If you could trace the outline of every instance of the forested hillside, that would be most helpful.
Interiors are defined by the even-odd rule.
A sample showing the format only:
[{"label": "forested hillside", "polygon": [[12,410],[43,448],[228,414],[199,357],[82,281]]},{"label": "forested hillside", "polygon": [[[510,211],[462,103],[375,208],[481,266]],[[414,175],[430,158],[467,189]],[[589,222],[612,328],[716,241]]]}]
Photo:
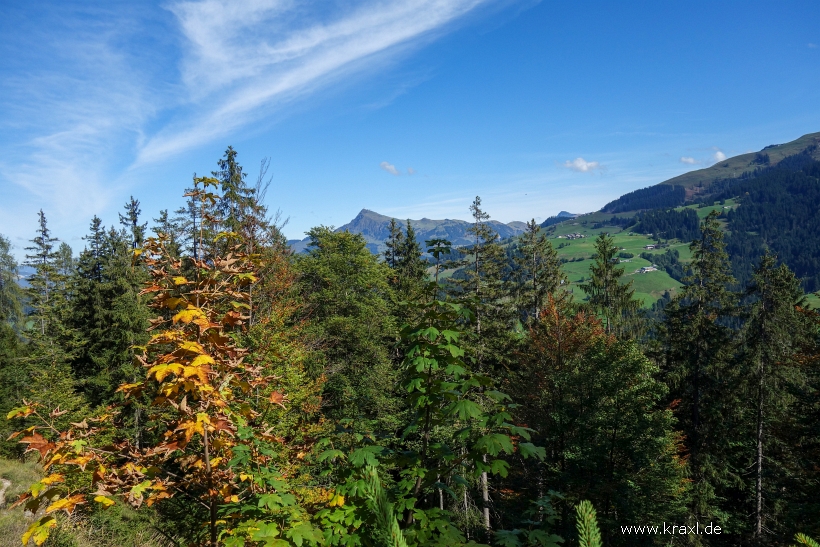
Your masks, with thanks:
[{"label": "forested hillside", "polygon": [[[321,546],[479,546],[788,545],[798,532],[820,537],[817,492],[820,481],[820,314],[806,307],[799,277],[772,254],[755,255],[753,272],[738,289],[719,211],[642,214],[640,222],[669,238],[680,223],[693,243],[652,251],[650,257],[677,277],[677,292],[649,317],[636,296],[637,276],[626,270],[621,241],[632,237],[636,250],[651,240],[598,227],[593,237],[568,240],[573,225],[542,228],[532,219],[516,241],[501,241],[479,197],[464,207],[471,215],[462,249],[443,236],[419,241],[412,224],[390,221],[383,254],[370,253],[365,236],[320,226],[309,231],[307,253],[293,253],[264,205],[265,184],[249,185],[235,151],[229,147],[211,177],[201,177],[154,220],[143,219],[137,198],[126,203],[118,226],[105,226],[94,216],[78,254],[51,232],[45,211],[32,221],[26,264],[33,272],[23,290],[7,238],[0,238],[0,405],[6,416],[0,448],[5,459],[29,461],[13,479],[25,509],[7,509],[0,534],[21,530],[24,544],[94,545]],[[760,217],[753,203],[767,201],[764,175],[749,182],[729,224]],[[777,183],[799,190],[807,216],[819,172],[813,163]],[[570,278],[557,246],[584,254],[584,280]],[[772,248],[777,237],[760,234]]]}]

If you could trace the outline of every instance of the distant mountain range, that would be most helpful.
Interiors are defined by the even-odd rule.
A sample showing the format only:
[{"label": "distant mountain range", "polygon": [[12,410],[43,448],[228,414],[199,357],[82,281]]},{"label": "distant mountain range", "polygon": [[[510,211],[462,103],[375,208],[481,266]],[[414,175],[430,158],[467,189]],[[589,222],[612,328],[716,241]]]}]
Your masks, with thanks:
[{"label": "distant mountain range", "polygon": [[[385,243],[389,237],[389,225],[392,218],[367,209],[362,209],[358,215],[350,222],[340,227],[336,231],[347,231],[362,235],[366,241],[368,249],[375,254],[382,253],[386,248]],[[423,246],[425,240],[440,238],[448,239],[455,246],[464,246],[472,243],[467,230],[472,223],[464,220],[450,219],[436,220],[424,218],[418,220],[409,219],[416,233],[417,238]],[[489,224],[496,233],[503,239],[523,233],[526,228],[526,223],[517,221],[506,223],[490,220]],[[310,242],[309,237],[302,240],[290,240],[289,243],[294,252],[305,252]],[[395,219],[404,227],[407,219]],[[558,215],[564,214],[572,216],[564,211]]]}]

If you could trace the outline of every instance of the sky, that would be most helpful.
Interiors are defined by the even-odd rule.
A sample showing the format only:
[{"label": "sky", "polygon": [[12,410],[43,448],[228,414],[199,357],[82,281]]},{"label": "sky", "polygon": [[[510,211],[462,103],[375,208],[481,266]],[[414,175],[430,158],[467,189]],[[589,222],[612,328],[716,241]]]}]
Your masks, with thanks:
[{"label": "sky", "polygon": [[542,220],[561,211],[591,212],[623,194],[736,155],[820,131],[820,8],[818,1],[636,2],[471,0],[253,0],[59,2],[3,0],[0,4],[0,233],[12,240],[18,259],[37,228],[37,211],[44,210],[53,234],[80,252],[91,218],[97,214],[106,225],[116,224],[124,203],[134,195],[149,226],[161,209],[176,210],[193,176],[209,174],[230,144],[253,183],[265,158],[269,159],[267,205],[286,219],[285,235],[296,240],[314,225],[345,225],[363,208],[399,218],[467,218],[469,204],[477,194],[493,220]]}]

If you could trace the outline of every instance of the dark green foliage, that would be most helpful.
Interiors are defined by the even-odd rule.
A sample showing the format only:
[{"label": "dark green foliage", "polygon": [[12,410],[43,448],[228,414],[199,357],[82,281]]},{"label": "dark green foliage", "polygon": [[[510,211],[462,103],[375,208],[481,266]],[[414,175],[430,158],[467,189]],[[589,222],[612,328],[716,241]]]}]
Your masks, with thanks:
[{"label": "dark green foliage", "polygon": [[508,380],[517,387],[520,406],[514,411],[516,419],[534,429],[533,442],[546,448],[546,458],[543,465],[530,470],[527,482],[519,488],[541,497],[549,488],[561,492],[566,499],[557,503],[560,510],[558,533],[565,537],[571,536],[574,525],[573,505],[583,499],[591,499],[598,509],[607,545],[633,545],[621,533],[617,525],[632,522],[660,522],[685,515],[685,466],[678,453],[680,448],[671,411],[658,406],[668,390],[656,377],[659,369],[647,359],[633,341],[617,342],[607,336],[598,320],[574,311],[568,303],[551,301],[532,328],[519,362],[519,368]]},{"label": "dark green foliage", "polygon": [[0,322],[8,323],[10,325],[15,325],[23,318],[23,293],[18,282],[19,270],[15,259],[11,254],[11,245],[8,239],[0,234]]},{"label": "dark green foliage", "polygon": [[93,404],[109,403],[115,390],[122,382],[133,380],[135,373],[132,346],[144,343],[147,338],[149,312],[143,299],[139,293],[148,276],[139,261],[134,261],[132,232],[110,230],[106,232],[96,216],[92,221],[89,234],[85,238],[88,245],[79,257],[76,273],[71,280],[72,307],[68,322],[82,341],[71,363],[76,378],[80,383],[79,387]]},{"label": "dark green foliage", "polygon": [[729,454],[733,439],[729,432],[736,432],[744,416],[736,412],[740,399],[738,371],[732,364],[736,348],[736,336],[726,321],[736,314],[736,296],[727,289],[733,282],[717,215],[714,211],[702,222],[700,238],[691,244],[692,255],[691,274],[685,278],[682,293],[665,307],[666,320],[659,336],[665,352],[665,372],[680,425],[687,441],[692,489],[692,515],[695,520],[717,519],[730,529],[729,518],[719,503],[722,489],[736,487],[741,478],[730,463]]},{"label": "dark green foliage", "polygon": [[130,233],[130,242],[133,249],[140,247],[144,241],[147,223],[139,224],[139,217],[141,213],[140,202],[131,196],[129,201],[124,206],[126,213],[125,215],[120,214],[119,217],[120,224]]},{"label": "dark green foliage", "polygon": [[734,275],[740,283],[747,284],[750,280],[759,256],[767,249],[776,254],[795,274],[802,282],[803,288],[807,293],[820,290],[820,224],[820,162],[810,161],[795,165],[788,164],[784,161],[760,174],[755,178],[743,181],[731,189],[732,195],[739,195],[740,207],[729,212],[727,216],[731,233],[727,238],[727,250],[732,259]]},{"label": "dark green foliage", "polygon": [[669,276],[682,283],[687,271],[687,267],[679,261],[680,252],[676,249],[668,249],[664,254],[654,254],[645,252],[641,253],[640,257],[652,263],[669,274]]},{"label": "dark green foliage", "polygon": [[310,230],[311,245],[309,254],[296,257],[300,289],[311,323],[310,331],[320,349],[315,356],[314,373],[326,374],[325,399],[328,415],[337,418],[361,418],[366,427],[394,430],[398,401],[390,394],[397,383],[396,370],[392,367],[390,350],[397,340],[398,328],[390,311],[392,296],[388,281],[390,269],[367,250],[364,239],[359,235],[346,232],[335,232],[325,226]]},{"label": "dark green foliage", "polygon": [[660,209],[638,214],[635,218],[637,225],[631,229],[636,233],[651,234],[656,238],[671,239],[677,239],[681,241],[691,241],[700,236],[699,228],[700,222],[696,212],[688,207],[679,211],[674,209],[665,210]]},{"label": "dark green foliage", "polygon": [[522,318],[536,318],[539,311],[549,295],[555,294],[558,290],[567,280],[560,268],[560,264],[556,250],[533,219],[527,223],[527,231],[521,236],[513,258],[514,268],[510,275],[511,281],[514,285],[516,305]]},{"label": "dark green foliage", "polygon": [[685,198],[685,190],[683,186],[677,186],[661,184],[628,193],[613,201],[604,206],[601,211],[607,213],[617,213],[650,209],[657,209],[673,207],[683,205]]},{"label": "dark green foliage", "polygon": [[588,304],[597,314],[603,318],[606,331],[621,336],[627,333],[636,331],[638,327],[637,315],[641,303],[633,298],[634,292],[631,282],[622,284],[621,279],[624,274],[624,269],[617,266],[618,260],[616,256],[618,249],[614,244],[613,240],[607,233],[601,232],[595,242],[595,262],[590,267],[591,278],[589,282],[581,285],[581,289],[589,296]]},{"label": "dark green foliage", "polygon": [[744,332],[743,364],[746,370],[745,384],[749,419],[747,466],[753,470],[749,475],[749,511],[755,516],[751,527],[746,532],[759,542],[765,533],[789,533],[789,528],[782,529],[782,505],[776,502],[777,493],[791,486],[789,465],[794,457],[786,433],[794,417],[799,411],[795,405],[794,390],[807,384],[803,368],[797,358],[801,350],[811,343],[812,325],[808,316],[800,311],[804,301],[800,283],[786,265],[777,266],[776,256],[765,254],[753,276],[752,283],[747,292],[752,302]]}]

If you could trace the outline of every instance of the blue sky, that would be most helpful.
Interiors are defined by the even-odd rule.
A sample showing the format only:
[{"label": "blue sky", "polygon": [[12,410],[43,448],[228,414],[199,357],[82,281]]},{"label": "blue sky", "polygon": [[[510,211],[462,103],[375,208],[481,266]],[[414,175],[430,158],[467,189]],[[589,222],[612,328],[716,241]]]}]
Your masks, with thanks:
[{"label": "blue sky", "polygon": [[261,158],[270,157],[268,205],[290,219],[285,234],[298,239],[313,225],[344,225],[363,207],[402,218],[467,218],[470,199],[479,194],[492,218],[503,221],[541,219],[561,211],[590,212],[622,194],[710,164],[717,160],[820,130],[820,5],[815,1],[754,2],[549,2],[494,0],[280,0],[157,2],[25,2],[8,0],[0,6],[0,233],[10,237],[18,252],[34,234],[37,210],[44,209],[54,234],[79,251],[91,217],[96,213],[110,226],[130,194],[140,199],[146,220],[178,205],[193,173],[208,174],[229,144],[235,147],[250,179],[256,179]]}]

